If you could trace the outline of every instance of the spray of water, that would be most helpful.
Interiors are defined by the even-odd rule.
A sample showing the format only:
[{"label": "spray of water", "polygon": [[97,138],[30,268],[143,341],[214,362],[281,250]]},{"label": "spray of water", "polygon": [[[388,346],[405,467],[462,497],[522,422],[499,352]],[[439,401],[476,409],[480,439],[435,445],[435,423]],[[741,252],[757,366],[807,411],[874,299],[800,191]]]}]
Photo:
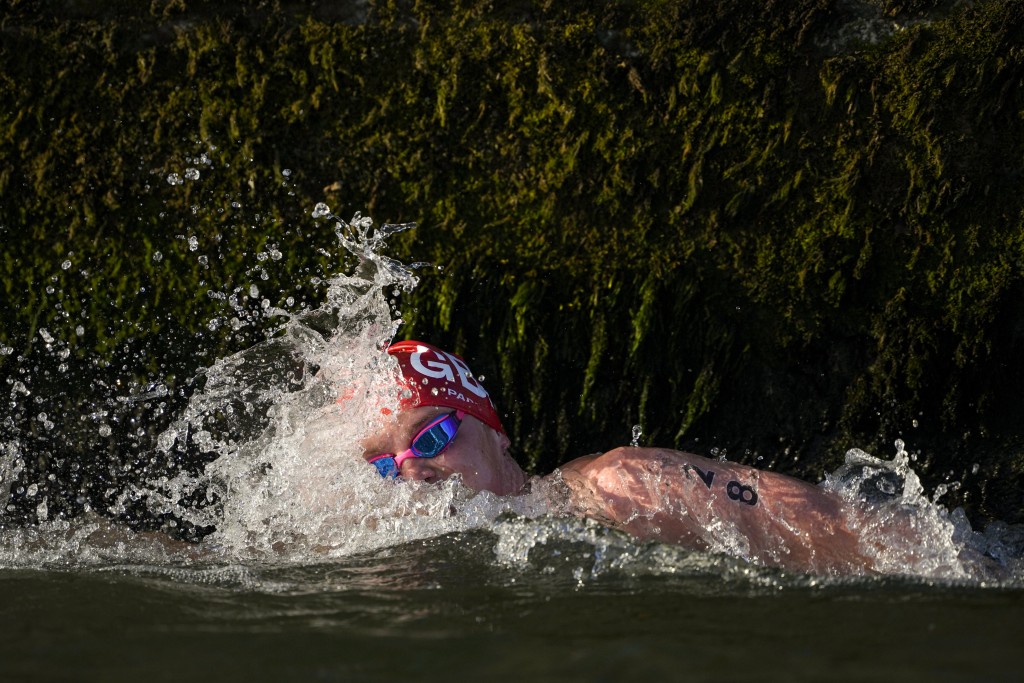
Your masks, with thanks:
[{"label": "spray of water", "polygon": [[990,551],[991,543],[981,534],[974,532],[961,508],[951,512],[937,502],[946,489],[938,490],[932,498],[928,497],[919,478],[911,466],[912,457],[902,440],[896,440],[894,459],[887,461],[874,457],[859,449],[850,449],[842,467],[827,476],[822,486],[838,493],[848,504],[847,525],[859,535],[861,551],[873,559],[876,569],[884,574],[902,574],[951,579],[1007,579],[1014,574],[1012,565],[997,559]]},{"label": "spray of water", "polygon": [[[183,454],[206,463],[199,471],[189,468],[131,483],[113,499],[105,512],[115,516],[142,500],[150,517],[206,532],[199,545],[177,544],[161,533],[135,534],[93,515],[74,520],[45,520],[28,529],[8,530],[0,562],[11,566],[62,563],[149,562],[310,563],[488,524],[508,509],[529,514],[533,497],[511,502],[465,489],[457,478],[435,486],[410,482],[398,486],[382,479],[362,460],[360,440],[395,419],[399,402],[398,365],[385,351],[402,322],[392,303],[395,296],[416,286],[415,270],[382,254],[388,237],[413,225],[374,225],[370,218],[357,215],[351,222],[331,216],[339,243],[359,261],[353,272],[330,279],[324,302],[314,310],[295,314],[264,305],[265,313],[285,320],[272,337],[213,363],[190,382],[196,388],[181,414],[157,437],[152,458],[172,461]],[[129,397],[139,402],[161,392],[158,388]],[[330,216],[328,208],[317,206],[316,217]],[[3,466],[11,470],[14,458],[3,458]]]},{"label": "spray of water", "polygon": [[[399,403],[397,363],[384,352],[401,323],[387,297],[417,285],[413,270],[381,254],[387,238],[410,225],[385,225],[375,229],[370,219],[358,216],[350,222],[337,220],[338,241],[360,260],[355,272],[332,279],[324,304],[314,311],[289,317],[277,336],[238,354],[218,361],[203,373],[203,386],[192,398],[183,416],[160,437],[158,446],[165,451],[188,447],[190,441],[217,455],[199,476],[183,474],[173,479],[146,482],[133,494],[146,496],[153,515],[173,515],[190,525],[216,528],[203,542],[203,551],[234,561],[315,561],[463,528],[467,517],[450,514],[473,496],[454,479],[440,486],[398,485],[381,479],[361,458],[360,439],[394,419]],[[208,505],[181,508],[181,501],[193,499],[196,491],[205,491]]]}]

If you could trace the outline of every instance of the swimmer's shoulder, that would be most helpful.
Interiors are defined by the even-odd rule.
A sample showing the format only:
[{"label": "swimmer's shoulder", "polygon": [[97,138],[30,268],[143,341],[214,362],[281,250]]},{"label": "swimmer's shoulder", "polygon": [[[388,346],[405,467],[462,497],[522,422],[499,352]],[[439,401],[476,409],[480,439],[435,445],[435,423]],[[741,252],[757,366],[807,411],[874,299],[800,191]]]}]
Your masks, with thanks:
[{"label": "swimmer's shoulder", "polygon": [[656,449],[651,449],[627,447],[619,447],[606,452],[587,455],[579,457],[560,466],[555,472],[555,476],[560,476],[570,487],[579,486],[587,481],[592,485],[604,475],[615,472],[623,473],[627,472],[657,456]]},{"label": "swimmer's shoulder", "polygon": [[696,460],[704,462],[711,462],[705,458],[694,454],[670,449],[639,447],[628,447],[622,446],[602,453],[598,453],[582,456],[560,466],[558,470],[564,473],[571,472],[582,474],[600,468],[628,467],[634,465],[655,462],[673,462],[681,460]]}]

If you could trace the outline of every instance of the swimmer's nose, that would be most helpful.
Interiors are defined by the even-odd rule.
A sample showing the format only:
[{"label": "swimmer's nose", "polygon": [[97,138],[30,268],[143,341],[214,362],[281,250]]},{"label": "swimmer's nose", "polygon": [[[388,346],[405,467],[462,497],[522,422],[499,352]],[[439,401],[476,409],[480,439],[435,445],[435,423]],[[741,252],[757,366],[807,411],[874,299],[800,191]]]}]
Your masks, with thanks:
[{"label": "swimmer's nose", "polygon": [[430,483],[441,481],[443,478],[439,469],[431,459],[421,458],[408,458],[401,465],[400,471],[402,479],[424,481]]}]

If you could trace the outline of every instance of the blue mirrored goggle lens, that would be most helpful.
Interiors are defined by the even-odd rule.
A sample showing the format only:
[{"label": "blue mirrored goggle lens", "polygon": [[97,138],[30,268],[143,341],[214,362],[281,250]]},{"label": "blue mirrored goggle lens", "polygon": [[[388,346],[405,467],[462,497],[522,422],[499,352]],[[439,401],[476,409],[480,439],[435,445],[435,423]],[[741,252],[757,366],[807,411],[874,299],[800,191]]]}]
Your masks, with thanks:
[{"label": "blue mirrored goggle lens", "polygon": [[412,452],[419,457],[431,458],[436,456],[446,448],[454,438],[458,429],[458,420],[451,414],[440,422],[432,425],[418,435],[411,445]]},{"label": "blue mirrored goggle lens", "polygon": [[399,469],[394,457],[384,457],[372,461],[378,472],[383,477],[398,477]]}]

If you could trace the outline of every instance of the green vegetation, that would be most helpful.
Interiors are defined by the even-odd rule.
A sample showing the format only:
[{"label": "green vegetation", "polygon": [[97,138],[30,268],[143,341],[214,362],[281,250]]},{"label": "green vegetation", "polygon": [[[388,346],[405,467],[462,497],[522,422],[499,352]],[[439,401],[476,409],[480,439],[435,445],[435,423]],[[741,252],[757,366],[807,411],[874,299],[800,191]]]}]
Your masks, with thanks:
[{"label": "green vegetation", "polygon": [[628,442],[632,424],[644,426],[643,443],[687,448],[812,477],[836,466],[851,446],[889,457],[896,437],[918,452],[928,481],[963,480],[961,499],[974,511],[1014,519],[1022,514],[1021,388],[1024,383],[1024,222],[1024,93],[1023,6],[1015,2],[866,4],[886,27],[901,21],[902,29],[874,43],[849,39],[851,17],[826,0],[783,3],[652,1],[491,3],[479,0],[434,5],[382,0],[344,10],[307,10],[287,3],[241,2],[227,10],[210,3],[158,0],[140,10],[132,3],[14,3],[0,27],[0,280],[5,314],[0,329],[4,375],[29,374],[42,327],[81,358],[117,358],[128,347],[149,349],[150,370],[181,374],[246,340],[221,329],[195,336],[226,304],[207,292],[213,282],[242,287],[241,306],[250,287],[314,302],[319,278],[344,266],[332,233],[307,214],[321,200],[342,217],[360,211],[384,222],[417,221],[421,228],[395,242],[396,258],[444,265],[403,302],[407,335],[428,338],[465,354],[494,390],[524,464],[544,470],[577,455]]}]

